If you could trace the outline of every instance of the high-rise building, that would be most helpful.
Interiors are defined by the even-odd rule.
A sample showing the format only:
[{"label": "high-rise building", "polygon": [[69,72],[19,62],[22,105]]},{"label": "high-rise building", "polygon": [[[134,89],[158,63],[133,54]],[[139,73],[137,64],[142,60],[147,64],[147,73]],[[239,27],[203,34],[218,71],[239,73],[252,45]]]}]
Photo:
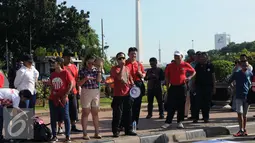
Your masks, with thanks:
[{"label": "high-rise building", "polygon": [[227,46],[230,42],[230,35],[228,34],[224,33],[222,34],[215,34],[215,49],[218,50],[219,50]]}]

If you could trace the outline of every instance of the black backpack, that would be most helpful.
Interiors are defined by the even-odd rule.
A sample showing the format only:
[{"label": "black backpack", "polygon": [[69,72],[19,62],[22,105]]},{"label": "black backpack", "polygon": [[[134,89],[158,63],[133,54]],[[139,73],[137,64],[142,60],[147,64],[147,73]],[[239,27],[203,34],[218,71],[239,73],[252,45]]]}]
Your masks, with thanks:
[{"label": "black backpack", "polygon": [[[42,120],[43,119],[41,119],[37,117],[35,118],[34,127],[34,141],[41,142],[47,142],[51,140],[52,134],[51,130],[46,126],[50,124],[44,124]],[[42,122],[39,122],[40,121]]]}]

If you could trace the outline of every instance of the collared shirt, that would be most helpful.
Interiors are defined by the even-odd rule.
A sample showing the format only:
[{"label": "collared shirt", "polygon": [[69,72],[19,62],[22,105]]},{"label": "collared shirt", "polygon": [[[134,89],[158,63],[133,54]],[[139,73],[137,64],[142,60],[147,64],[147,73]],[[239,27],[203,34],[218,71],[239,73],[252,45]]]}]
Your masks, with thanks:
[{"label": "collared shirt", "polygon": [[164,73],[162,69],[157,67],[158,68],[152,69],[154,68],[150,68],[146,73],[145,80],[148,80],[147,87],[149,89],[161,88],[161,81],[165,80],[164,79]]},{"label": "collared shirt", "polygon": [[126,65],[131,71],[131,75],[134,81],[141,81],[141,79],[138,75],[138,71],[141,71],[144,75],[145,73],[144,68],[142,64],[141,63],[136,61],[132,62],[130,61],[132,60],[128,60],[126,61]]},{"label": "collared shirt", "polygon": [[250,89],[251,85],[251,79],[253,75],[253,73],[249,70],[244,71],[240,70],[237,72],[233,72],[235,73],[231,76],[230,81],[230,83],[234,81],[236,81],[236,98],[239,99],[243,99],[247,97],[249,89]]},{"label": "collared shirt", "polygon": [[198,63],[195,68],[196,73],[195,84],[199,86],[213,86],[214,82],[213,84],[213,75],[215,72],[213,64],[209,62],[205,63],[207,64],[202,64]]},{"label": "collared shirt", "polygon": [[180,85],[185,84],[186,76],[187,72],[189,72],[193,74],[195,72],[194,68],[192,68],[190,64],[186,62],[182,61],[178,66],[175,62],[168,64],[165,70],[165,78],[167,78],[168,79],[170,84],[173,85]]},{"label": "collared shirt", "polygon": [[16,76],[14,81],[14,85],[19,91],[27,89],[31,92],[32,95],[35,91],[35,83],[34,72],[33,68],[28,68],[24,66],[23,66],[17,71]]},{"label": "collared shirt", "polygon": [[84,68],[79,71],[79,78],[82,79],[88,76],[91,77],[95,78],[96,79],[86,81],[82,86],[82,88],[91,89],[98,89],[99,87],[97,80],[96,81],[99,72],[97,68],[93,67],[95,68],[92,68],[90,71],[88,68]]}]

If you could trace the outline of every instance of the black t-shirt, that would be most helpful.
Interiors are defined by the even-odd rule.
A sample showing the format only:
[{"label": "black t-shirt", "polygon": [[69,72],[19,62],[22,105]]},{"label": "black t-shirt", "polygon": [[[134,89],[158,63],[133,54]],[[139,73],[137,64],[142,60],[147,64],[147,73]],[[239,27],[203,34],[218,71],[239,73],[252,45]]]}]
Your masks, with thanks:
[{"label": "black t-shirt", "polygon": [[212,63],[208,62],[209,63],[203,64],[198,63],[195,68],[196,73],[195,84],[199,86],[213,86],[213,75],[215,72],[214,67]]}]

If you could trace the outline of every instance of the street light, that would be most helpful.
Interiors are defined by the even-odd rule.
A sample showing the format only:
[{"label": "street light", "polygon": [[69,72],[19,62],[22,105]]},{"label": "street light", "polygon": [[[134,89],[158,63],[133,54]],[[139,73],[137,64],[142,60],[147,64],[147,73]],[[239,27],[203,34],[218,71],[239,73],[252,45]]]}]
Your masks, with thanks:
[{"label": "street light", "polygon": [[97,48],[97,45],[96,44],[92,47]]},{"label": "street light", "polygon": [[85,48],[85,45],[82,45],[82,49],[85,50],[86,46]]}]

